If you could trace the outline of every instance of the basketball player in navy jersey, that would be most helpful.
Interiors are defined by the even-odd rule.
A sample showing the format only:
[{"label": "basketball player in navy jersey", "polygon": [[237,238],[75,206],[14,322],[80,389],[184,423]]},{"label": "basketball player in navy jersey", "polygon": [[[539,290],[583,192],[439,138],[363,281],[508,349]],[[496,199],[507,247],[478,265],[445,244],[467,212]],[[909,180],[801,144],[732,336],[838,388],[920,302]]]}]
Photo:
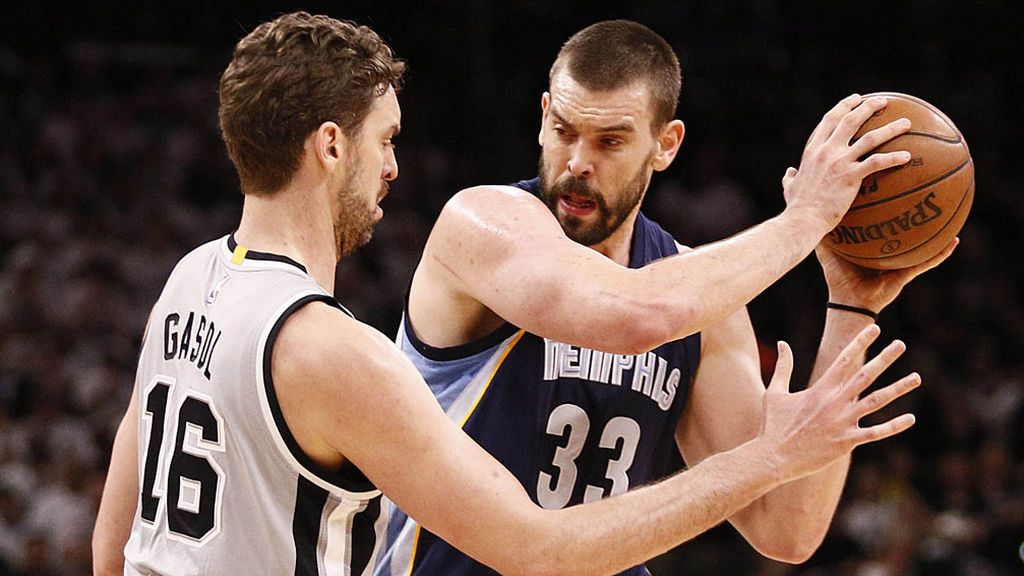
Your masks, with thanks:
[{"label": "basketball player in navy jersey", "polygon": [[[955,243],[927,264],[899,272],[865,275],[818,245],[847,210],[864,175],[907,162],[907,153],[869,154],[877,145],[907,130],[910,122],[900,119],[850,143],[855,131],[886,101],[849,96],[827,113],[808,141],[798,170],[790,168],[782,181],[787,205],[781,214],[730,239],[689,251],[638,210],[653,173],[669,167],[683,139],[685,125],[674,117],[680,86],[679,62],[668,43],[646,27],[627,21],[608,21],[583,29],[565,44],[550,71],[550,89],[543,94],[539,178],[507,186],[480,186],[455,194],[438,218],[413,279],[397,342],[417,366],[448,415],[514,474],[533,500],[545,508],[560,509],[624,493],[664,476],[671,450],[680,450],[690,469],[682,475],[705,474],[701,467],[757,438],[771,409],[772,391],[761,382],[754,332],[744,305],[817,247],[832,301],[848,309],[829,308],[809,393],[819,389],[829,366],[862,365],[863,359],[839,355],[912,278],[947,258]],[[788,562],[805,561],[822,542],[840,496],[849,462],[849,450],[812,475],[776,487],[728,515],[728,520],[765,556]],[[494,573],[397,511],[389,530],[389,546],[377,575],[470,575]],[[704,478],[716,489],[687,495],[698,506],[713,506],[760,457],[717,467]],[[704,517],[682,517],[696,534],[715,526]],[[627,574],[646,574],[644,566],[635,566]]]},{"label": "basketball player in navy jersey", "polygon": [[[238,231],[196,248],[177,264],[153,310],[142,346],[133,397],[117,434],[94,537],[95,572],[99,574],[236,574],[367,575],[372,573],[386,523],[382,491],[427,528],[481,562],[504,574],[599,574],[620,571],[667,550],[739,511],[770,489],[812,473],[857,445],[899,433],[912,423],[908,416],[860,430],[856,420],[914,388],[918,378],[909,375],[859,403],[854,396],[898,356],[903,346],[894,342],[862,370],[852,366],[877,334],[877,328],[863,330],[810,395],[787,393],[792,360],[785,347],[757,437],[658,484],[588,505],[556,510],[538,508],[516,478],[445,417],[414,367],[386,337],[351,317],[330,294],[337,260],[367,241],[382,213],[378,205],[398,171],[392,142],[401,122],[395,89],[404,68],[369,28],[296,12],[257,27],[239,43],[220,84],[220,124],[246,199]],[[656,382],[660,392],[644,402],[666,403],[664,382]],[[608,426],[613,434],[631,434],[627,427]]]}]

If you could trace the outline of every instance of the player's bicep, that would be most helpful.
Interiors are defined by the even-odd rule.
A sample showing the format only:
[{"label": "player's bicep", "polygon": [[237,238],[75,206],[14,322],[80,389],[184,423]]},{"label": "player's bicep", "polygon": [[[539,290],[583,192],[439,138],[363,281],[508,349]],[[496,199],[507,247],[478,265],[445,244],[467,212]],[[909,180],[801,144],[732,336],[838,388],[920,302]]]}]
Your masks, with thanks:
[{"label": "player's bicep", "polygon": [[681,452],[688,465],[692,466],[713,454],[730,449],[754,437],[759,431],[762,419],[764,386],[760,373],[760,365],[755,335],[745,308],[741,308],[723,321],[701,333],[704,343],[700,363],[694,378],[693,389],[686,411],[678,426],[676,437]]},{"label": "player's bicep", "polygon": [[[473,554],[485,553],[486,534],[501,534],[523,523],[513,521],[533,508],[524,490],[512,476],[447,418],[412,364],[381,333],[349,319],[321,325],[316,342],[308,342],[303,350],[289,349],[280,351],[294,356],[288,361],[302,363],[308,403],[303,414],[292,414],[305,420],[322,440],[356,466],[395,503],[431,531]],[[290,337],[284,331],[278,342],[289,346]],[[307,327],[311,324],[293,324],[293,328]]]}]

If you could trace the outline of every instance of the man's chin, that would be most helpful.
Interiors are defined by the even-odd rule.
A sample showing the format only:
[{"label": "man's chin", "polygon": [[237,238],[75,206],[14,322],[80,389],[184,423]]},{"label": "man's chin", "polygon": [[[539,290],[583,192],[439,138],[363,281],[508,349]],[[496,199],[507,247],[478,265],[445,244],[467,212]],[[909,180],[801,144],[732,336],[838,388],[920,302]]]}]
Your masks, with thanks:
[{"label": "man's chin", "polygon": [[373,228],[371,225],[366,232],[357,240],[351,240],[347,242],[343,242],[338,246],[339,261],[347,257],[359,249],[367,245],[372,238]]},{"label": "man's chin", "polygon": [[568,238],[582,245],[589,246],[600,242],[602,239],[595,239],[598,235],[596,231],[592,227],[584,225],[577,219],[570,217],[573,221],[563,221],[562,226],[563,230]]},{"label": "man's chin", "polygon": [[585,246],[593,246],[605,241],[618,229],[621,224],[612,227],[607,221],[601,220],[597,222],[587,222],[573,216],[567,215],[559,219],[562,229],[568,238],[576,242]]}]

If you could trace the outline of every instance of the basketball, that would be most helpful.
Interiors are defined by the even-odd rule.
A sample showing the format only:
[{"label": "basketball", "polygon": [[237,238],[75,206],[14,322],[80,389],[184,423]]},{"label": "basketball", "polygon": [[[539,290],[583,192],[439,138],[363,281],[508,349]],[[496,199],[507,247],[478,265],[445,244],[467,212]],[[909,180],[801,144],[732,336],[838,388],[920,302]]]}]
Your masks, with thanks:
[{"label": "basketball", "polygon": [[887,106],[866,121],[854,138],[902,117],[911,120],[910,130],[878,147],[873,152],[909,151],[911,160],[903,165],[871,174],[864,179],[856,198],[840,223],[827,237],[829,244],[836,253],[848,261],[869,268],[887,270],[906,268],[923,262],[939,253],[960,231],[970,210],[974,194],[974,166],[965,140],[951,120],[934,106],[916,97],[894,92],[882,92],[864,96],[881,96],[888,100]]}]

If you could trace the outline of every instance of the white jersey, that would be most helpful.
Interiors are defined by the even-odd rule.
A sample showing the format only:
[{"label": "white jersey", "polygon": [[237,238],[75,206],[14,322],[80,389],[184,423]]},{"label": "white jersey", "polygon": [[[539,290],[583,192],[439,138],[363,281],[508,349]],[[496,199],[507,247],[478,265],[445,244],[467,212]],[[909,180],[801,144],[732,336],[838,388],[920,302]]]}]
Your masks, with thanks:
[{"label": "white jersey", "polygon": [[177,263],[153,312],[141,352],[136,380],[139,403],[138,429],[140,497],[125,555],[125,573],[173,575],[265,574],[361,576],[371,574],[387,520],[380,493],[353,467],[327,471],[302,453],[282,416],[271,379],[270,364],[273,343],[286,318],[304,304],[317,300],[344,309],[308,276],[303,266],[285,257],[248,251],[230,236],[200,246]]}]

